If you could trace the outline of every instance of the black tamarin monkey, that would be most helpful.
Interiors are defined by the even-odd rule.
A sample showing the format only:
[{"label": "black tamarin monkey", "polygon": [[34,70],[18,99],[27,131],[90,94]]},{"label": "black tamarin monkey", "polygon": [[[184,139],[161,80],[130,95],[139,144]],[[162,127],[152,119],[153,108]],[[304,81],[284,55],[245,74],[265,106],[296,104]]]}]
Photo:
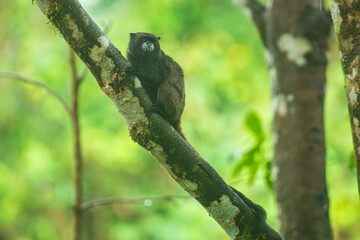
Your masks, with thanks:
[{"label": "black tamarin monkey", "polygon": [[126,72],[137,76],[141,82],[155,106],[159,107],[161,115],[165,118],[184,139],[186,139],[181,129],[181,118],[185,104],[185,97],[184,76],[183,71],[179,64],[161,50],[159,42],[160,38],[152,34],[140,32],[138,33],[130,33],[130,41],[128,46],[127,57],[131,64],[131,66]]},{"label": "black tamarin monkey", "polygon": [[[185,140],[185,137],[180,127],[181,121],[181,116],[183,112],[185,104],[185,99],[184,76],[183,71],[179,64],[161,50],[159,42],[160,38],[150,33],[139,32],[137,33],[130,33],[130,41],[128,46],[127,57],[132,66],[126,69],[126,74],[134,75],[138,77],[153,103],[157,107],[159,107],[161,114],[174,128]],[[252,210],[259,220],[266,220],[266,212],[261,206],[254,203],[237,190],[232,188],[248,207]]]}]

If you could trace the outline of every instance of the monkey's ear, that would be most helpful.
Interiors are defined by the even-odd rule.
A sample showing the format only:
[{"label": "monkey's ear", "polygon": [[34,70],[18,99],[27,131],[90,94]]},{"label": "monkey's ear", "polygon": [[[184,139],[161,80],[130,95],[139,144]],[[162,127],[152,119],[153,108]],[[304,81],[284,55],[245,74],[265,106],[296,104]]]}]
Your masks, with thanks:
[{"label": "monkey's ear", "polygon": [[161,37],[157,37],[159,41],[161,38]]}]

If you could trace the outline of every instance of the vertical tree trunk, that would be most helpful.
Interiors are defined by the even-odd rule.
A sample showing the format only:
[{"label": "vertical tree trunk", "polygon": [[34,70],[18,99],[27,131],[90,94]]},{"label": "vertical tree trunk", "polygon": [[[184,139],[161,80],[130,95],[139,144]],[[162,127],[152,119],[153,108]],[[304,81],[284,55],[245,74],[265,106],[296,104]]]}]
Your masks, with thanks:
[{"label": "vertical tree trunk", "polygon": [[337,0],[332,0],[330,5],[334,23],[335,29],[342,57],[342,66],[346,77],[345,82],[345,86],[347,94],[349,111],[350,115],[353,139],[357,170],[358,190],[360,195],[360,109],[358,95],[360,92],[360,80],[358,72],[360,71],[360,64],[359,51],[360,53],[359,34],[360,28],[359,24],[360,20],[360,1],[346,0],[341,1]]},{"label": "vertical tree trunk", "polygon": [[251,17],[258,29],[262,40],[267,50],[268,62],[273,83],[274,133],[274,160],[273,169],[276,189],[280,223],[280,231],[284,239],[302,239],[306,240],[327,239],[332,239],[328,213],[329,208],[325,174],[325,146],[323,112],[325,91],[327,39],[331,23],[330,15],[323,11],[322,1],[316,0],[275,0],[269,1],[269,6],[265,7],[257,0],[232,0]]},{"label": "vertical tree trunk", "polygon": [[267,40],[270,62],[270,71],[273,83],[274,135],[274,162],[273,166],[280,223],[280,231],[284,239],[322,240],[327,239],[332,239],[328,213],[329,206],[325,174],[325,147],[323,114],[326,73],[326,58],[327,40],[330,24],[330,19],[327,13],[321,11],[320,0],[273,0],[267,16]]}]

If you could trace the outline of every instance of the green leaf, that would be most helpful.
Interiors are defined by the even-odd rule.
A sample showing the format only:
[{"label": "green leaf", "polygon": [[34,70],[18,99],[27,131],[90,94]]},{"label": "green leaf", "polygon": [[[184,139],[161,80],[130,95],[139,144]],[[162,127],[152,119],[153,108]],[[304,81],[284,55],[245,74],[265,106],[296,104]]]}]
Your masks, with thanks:
[{"label": "green leaf", "polygon": [[233,172],[233,176],[240,174],[240,173],[243,169],[243,168],[247,166],[251,166],[252,163],[254,158],[255,153],[254,149],[252,149],[245,153],[244,153],[238,161],[234,168]]},{"label": "green leaf", "polygon": [[253,167],[259,163],[255,163],[258,161],[256,156],[259,152],[260,150],[258,146],[259,145],[255,146],[243,154],[236,165],[235,166],[233,172],[233,176],[240,174],[240,173],[245,167],[249,168],[251,172],[251,170]]},{"label": "green leaf", "polygon": [[355,164],[356,162],[354,153],[353,150],[350,154],[348,162],[348,168],[352,170],[354,170],[356,168],[356,164]]},{"label": "green leaf", "polygon": [[256,112],[252,111],[250,113],[249,111],[245,117],[245,125],[250,132],[252,133],[259,139],[263,138],[264,133],[263,132],[262,124],[261,120],[259,116]]}]

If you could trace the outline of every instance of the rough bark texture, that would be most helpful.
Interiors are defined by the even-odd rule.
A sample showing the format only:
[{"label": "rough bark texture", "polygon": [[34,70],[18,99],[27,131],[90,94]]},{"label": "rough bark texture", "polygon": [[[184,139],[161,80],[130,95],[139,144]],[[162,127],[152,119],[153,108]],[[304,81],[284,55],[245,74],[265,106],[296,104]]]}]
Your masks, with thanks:
[{"label": "rough bark texture", "polygon": [[268,8],[259,6],[258,0],[232,0],[244,9],[253,20],[259,31],[262,40],[266,48],[271,77],[273,82],[274,134],[274,152],[273,173],[275,180],[281,234],[286,239],[313,239],[332,239],[328,213],[329,207],[325,174],[325,146],[323,113],[325,89],[327,40],[331,21],[329,14],[320,10],[324,8],[319,0],[276,0],[270,1]]},{"label": "rough bark texture", "polygon": [[[121,54],[112,44],[81,7],[78,1],[72,0],[36,0],[37,5],[61,34],[73,50],[86,64],[96,79],[104,93],[108,95],[124,119],[129,129],[131,137],[154,156],[168,171],[174,179],[200,203],[228,234],[231,239],[282,239],[279,235],[263,221],[259,221],[251,210],[231,188],[227,185],[210,165],[185,141],[179,135],[165,120],[158,115],[150,111],[151,103],[144,90],[137,79],[126,78],[124,71],[128,63]],[[115,151],[113,146],[109,146],[111,151]]]},{"label": "rough bark texture", "polygon": [[358,96],[360,92],[360,75],[358,75],[360,68],[360,24],[360,1],[346,0],[339,1],[337,0],[332,0],[330,5],[336,34],[338,40],[342,58],[341,59],[343,70],[345,74],[345,88],[347,93],[348,105],[350,115],[355,155],[357,170],[358,189],[360,195],[360,106]]},{"label": "rough bark texture", "polygon": [[326,12],[320,11],[319,0],[274,0],[269,10],[268,21],[268,38],[269,54],[271,58],[270,65],[273,83],[274,135],[274,162],[273,166],[280,224],[280,231],[285,239],[308,239],[317,240],[332,239],[328,212],[329,208],[325,172],[325,147],[323,114],[327,63],[326,59],[327,41],[330,25],[330,17]]}]

